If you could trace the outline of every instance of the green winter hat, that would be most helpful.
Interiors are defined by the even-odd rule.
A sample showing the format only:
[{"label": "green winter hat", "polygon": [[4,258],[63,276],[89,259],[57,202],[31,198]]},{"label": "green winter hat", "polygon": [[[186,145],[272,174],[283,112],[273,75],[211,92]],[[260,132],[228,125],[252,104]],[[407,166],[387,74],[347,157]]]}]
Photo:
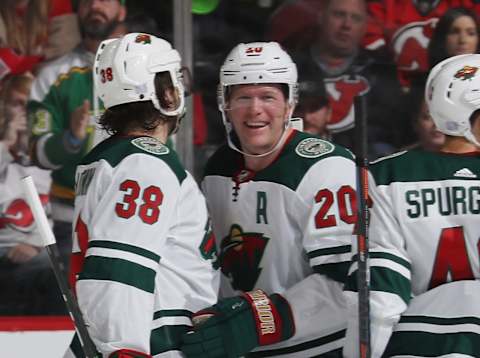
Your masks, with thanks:
[{"label": "green winter hat", "polygon": [[215,10],[219,3],[219,0],[192,0],[192,13],[194,14],[201,15],[205,15],[210,13]]}]

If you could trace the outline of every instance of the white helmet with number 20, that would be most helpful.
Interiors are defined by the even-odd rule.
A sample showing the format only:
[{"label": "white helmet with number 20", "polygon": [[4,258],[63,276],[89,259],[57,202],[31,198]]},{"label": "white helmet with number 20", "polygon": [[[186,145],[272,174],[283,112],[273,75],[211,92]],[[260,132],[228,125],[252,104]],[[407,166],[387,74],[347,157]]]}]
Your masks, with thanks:
[{"label": "white helmet with number 20", "polygon": [[425,99],[429,109],[430,114],[438,130],[446,135],[457,136],[462,136],[477,146],[480,146],[480,144],[471,131],[471,127],[470,118],[473,112],[480,109],[480,54],[467,54],[451,57],[437,64],[431,71],[428,77],[425,92]]},{"label": "white helmet with number 20", "polygon": [[298,97],[297,80],[297,68],[288,53],[283,50],[277,42],[253,42],[251,43],[241,43],[234,47],[227,56],[220,70],[220,83],[218,87],[217,95],[218,107],[222,114],[223,121],[227,134],[227,140],[230,147],[237,151],[245,155],[252,156],[265,156],[277,149],[282,140],[280,139],[277,144],[272,149],[265,153],[258,155],[254,155],[248,154],[240,150],[237,145],[233,143],[231,136],[233,128],[227,117],[228,105],[229,86],[252,84],[285,84],[288,88],[288,96],[287,100],[290,108],[287,118],[285,120],[285,129],[289,125],[294,107],[297,102]]},{"label": "white helmet with number 20", "polygon": [[289,89],[288,100],[291,105],[297,104],[297,68],[288,53],[283,50],[277,42],[254,42],[252,43],[240,43],[228,54],[220,71],[220,83],[218,93],[218,99],[219,109],[223,112],[226,107],[227,95],[227,87],[232,85],[247,84],[272,83],[287,84]]},{"label": "white helmet with number 20", "polygon": [[[179,53],[166,41],[149,34],[139,33],[130,33],[121,38],[105,40],[100,45],[96,54],[94,68],[94,83],[96,91],[107,109],[117,105],[135,102],[151,101],[156,109],[166,116],[182,116],[185,110],[184,97],[184,86],[182,82],[181,61]],[[166,85],[161,86],[162,92],[157,95],[155,89],[155,76],[158,72],[167,75]]]}]

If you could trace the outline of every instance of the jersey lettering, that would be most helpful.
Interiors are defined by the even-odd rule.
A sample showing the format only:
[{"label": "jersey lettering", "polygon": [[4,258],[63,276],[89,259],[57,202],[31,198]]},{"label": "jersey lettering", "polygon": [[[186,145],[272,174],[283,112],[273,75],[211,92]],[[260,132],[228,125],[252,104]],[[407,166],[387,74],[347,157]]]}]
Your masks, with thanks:
[{"label": "jersey lettering", "polygon": [[249,54],[254,54],[254,53],[258,54],[262,52],[263,50],[263,48],[261,47],[250,47],[246,49],[246,53]]},{"label": "jersey lettering", "polygon": [[260,191],[258,192],[257,193],[257,201],[256,220],[257,224],[261,224],[263,218],[263,224],[268,224],[267,213],[267,197],[266,192]]},{"label": "jersey lettering", "polygon": [[104,83],[108,81],[112,81],[113,79],[113,71],[111,67],[108,67],[108,68],[100,70],[101,82]]},{"label": "jersey lettering", "polygon": [[405,192],[405,200],[408,205],[406,213],[409,218],[428,217],[437,213],[443,216],[457,215],[476,214],[480,214],[480,187],[474,186],[466,188],[462,186],[453,186],[449,187],[441,187],[434,189],[430,188],[426,188],[419,190],[409,190]]},{"label": "jersey lettering", "polygon": [[340,220],[348,224],[353,224],[357,221],[356,202],[356,194],[354,189],[350,186],[344,185],[335,194],[328,189],[323,189],[318,192],[315,197],[316,203],[321,203],[321,206],[315,216],[315,224],[316,228],[323,228],[335,226],[337,225],[337,219],[334,214],[329,214],[330,210],[335,202],[335,195],[336,197],[336,202],[338,206],[338,211]]},{"label": "jersey lettering", "polygon": [[[163,193],[159,187],[155,186],[150,186],[143,190],[142,199],[142,204],[139,206],[138,215],[143,222],[151,225],[157,222],[160,212],[160,208],[159,208],[163,201]],[[122,202],[116,203],[115,207],[115,211],[119,217],[127,219],[132,218],[137,212],[137,200],[140,196],[141,189],[138,183],[132,180],[126,180],[120,184],[119,190],[126,193],[123,197]]]},{"label": "jersey lettering", "polygon": [[473,279],[474,277],[467,251],[464,235],[463,226],[447,228],[442,230],[438,245],[430,282],[429,289],[433,288],[449,281],[449,274],[452,281],[465,280]]}]

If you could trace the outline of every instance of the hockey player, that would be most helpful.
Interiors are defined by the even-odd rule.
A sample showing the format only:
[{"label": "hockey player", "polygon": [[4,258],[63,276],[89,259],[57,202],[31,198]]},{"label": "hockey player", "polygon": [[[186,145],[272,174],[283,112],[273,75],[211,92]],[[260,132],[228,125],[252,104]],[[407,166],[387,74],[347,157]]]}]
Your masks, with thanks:
[{"label": "hockey player", "polygon": [[93,340],[102,357],[120,358],[157,357],[163,356],[180,357],[179,342],[182,334],[191,326],[190,315],[201,308],[216,302],[218,289],[218,271],[212,268],[214,242],[210,232],[205,200],[193,178],[181,165],[174,151],[165,146],[168,136],[176,131],[185,109],[182,79],[179,54],[168,42],[148,34],[132,33],[120,39],[103,41],[97,52],[95,66],[95,85],[106,109],[100,120],[103,127],[114,135],[93,149],[81,162],[76,171],[76,182],[73,272],[79,305]]},{"label": "hockey player", "polygon": [[255,349],[260,356],[306,357],[317,356],[340,357],[346,325],[345,307],[342,289],[349,262],[353,228],[356,220],[354,164],[351,154],[345,149],[312,135],[300,132],[290,127],[290,117],[297,100],[297,70],[289,55],[275,42],[265,43],[257,42],[237,45],[227,57],[220,71],[219,104],[227,134],[228,144],[220,148],[208,162],[202,185],[211,215],[214,232],[220,252],[218,261],[222,271],[221,294],[223,298],[215,305],[198,312],[192,320],[197,323],[194,331],[185,335],[182,350],[188,357],[239,357]]},{"label": "hockey player", "polygon": [[[478,303],[480,292],[479,278],[480,194],[480,55],[460,55],[443,61],[434,67],[428,77],[425,96],[429,110],[438,130],[446,135],[446,140],[438,153],[418,149],[402,152],[380,160],[371,166],[371,197],[373,201],[370,230],[371,248],[370,252],[372,357],[478,357],[480,342],[479,329],[480,309]],[[347,338],[356,334],[355,322],[349,325]],[[345,357],[358,357],[354,350],[346,347]]]}]

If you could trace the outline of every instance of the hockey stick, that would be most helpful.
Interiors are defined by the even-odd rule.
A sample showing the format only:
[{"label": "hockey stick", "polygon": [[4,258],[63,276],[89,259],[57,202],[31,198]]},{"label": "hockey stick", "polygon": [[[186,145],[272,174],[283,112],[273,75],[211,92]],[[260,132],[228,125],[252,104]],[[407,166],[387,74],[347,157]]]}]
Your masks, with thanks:
[{"label": "hockey stick", "polygon": [[94,344],[89,334],[78,304],[69,287],[66,278],[65,269],[61,260],[59,252],[57,247],[55,238],[49,224],[31,175],[22,179],[23,189],[32,212],[45,248],[50,259],[55,276],[65,302],[78,334],[81,345],[86,358],[95,358],[99,357]]},{"label": "hockey stick", "polygon": [[370,324],[369,285],[370,279],[368,265],[368,222],[369,218],[368,199],[368,164],[366,110],[366,101],[365,96],[356,96],[354,100],[355,122],[355,140],[356,146],[355,151],[356,161],[358,210],[357,233],[357,254],[358,272],[357,276],[358,298],[359,326],[359,338],[360,358],[370,358],[371,354],[370,345]]}]

